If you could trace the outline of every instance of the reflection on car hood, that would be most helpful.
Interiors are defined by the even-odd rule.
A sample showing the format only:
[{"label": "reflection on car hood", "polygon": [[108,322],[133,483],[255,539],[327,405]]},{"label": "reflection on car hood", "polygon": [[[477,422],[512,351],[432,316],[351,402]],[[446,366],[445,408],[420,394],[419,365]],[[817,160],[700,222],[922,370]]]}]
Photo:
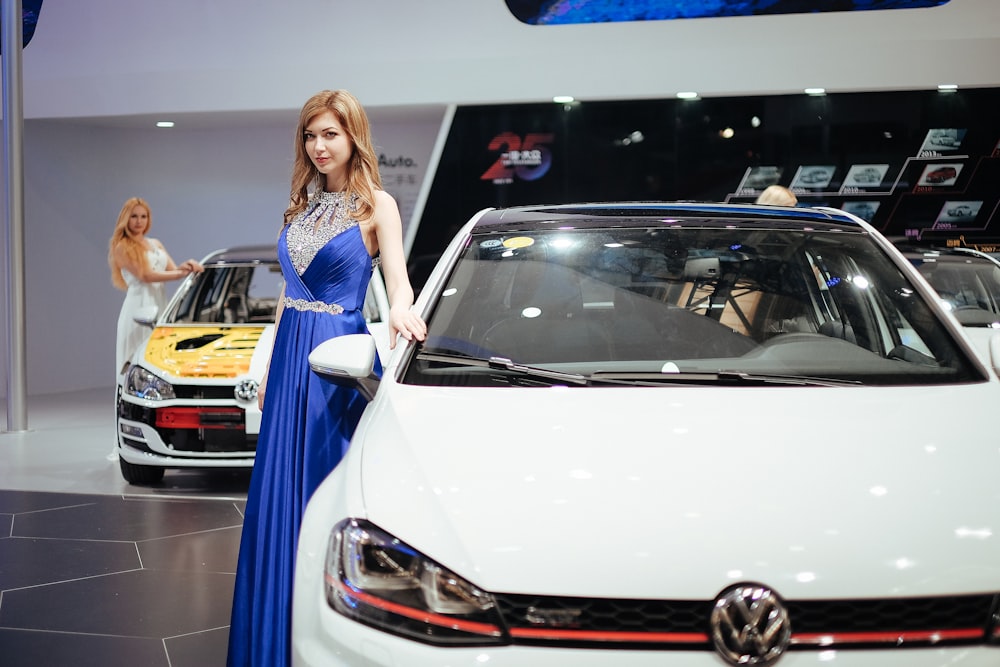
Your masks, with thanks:
[{"label": "reflection on car hood", "polygon": [[737,580],[763,582],[790,598],[927,595],[1000,589],[1000,482],[1000,447],[976,415],[988,415],[996,407],[982,404],[983,386],[863,388],[464,389],[422,388],[384,384],[381,399],[365,417],[359,470],[345,470],[353,481],[360,472],[368,519],[488,591],[613,597],[706,599]]},{"label": "reflection on car hood", "polygon": [[175,377],[186,378],[235,378],[248,373],[255,348],[265,329],[263,326],[242,326],[238,327],[216,326],[196,327],[156,327],[146,344],[144,359],[146,363]]}]

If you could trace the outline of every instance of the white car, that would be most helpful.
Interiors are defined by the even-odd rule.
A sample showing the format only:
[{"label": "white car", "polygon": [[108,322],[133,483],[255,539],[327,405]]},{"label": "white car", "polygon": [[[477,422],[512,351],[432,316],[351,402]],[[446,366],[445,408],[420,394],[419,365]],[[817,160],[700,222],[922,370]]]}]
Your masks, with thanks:
[{"label": "white car", "polygon": [[950,311],[965,329],[966,333],[975,343],[987,360],[991,356],[990,345],[1000,345],[1000,259],[986,253],[967,247],[944,247],[924,246],[899,240],[896,245],[938,293],[946,309]]},{"label": "white car", "polygon": [[[154,484],[162,480],[166,468],[236,468],[253,466],[261,415],[257,405],[257,387],[263,377],[273,341],[275,311],[283,283],[274,245],[241,247],[216,251],[203,259],[204,272],[189,276],[179,287],[162,313],[147,313],[137,320],[151,327],[151,333],[119,376],[116,403],[119,464],[124,479],[131,484]],[[380,271],[375,270],[366,300],[364,314],[384,356],[388,354],[387,316],[388,306]]]},{"label": "white car", "polygon": [[608,203],[485,210],[461,229],[430,276],[416,306],[429,323],[427,342],[397,347],[380,381],[372,377],[375,344],[365,335],[332,339],[313,351],[311,366],[331,381],[355,386],[371,400],[347,453],[309,502],[300,531],[293,596],[293,664],[307,666],[717,667],[721,665],[995,667],[1000,659],[1000,447],[982,418],[1000,404],[1000,382],[915,268],[868,223],[837,210],[700,204]]}]

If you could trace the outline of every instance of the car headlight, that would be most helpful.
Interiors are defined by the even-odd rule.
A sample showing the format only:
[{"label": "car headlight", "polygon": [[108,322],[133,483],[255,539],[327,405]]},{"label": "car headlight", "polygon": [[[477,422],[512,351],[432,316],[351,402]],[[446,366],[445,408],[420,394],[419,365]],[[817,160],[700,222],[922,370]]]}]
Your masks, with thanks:
[{"label": "car headlight", "polygon": [[343,615],[388,632],[435,645],[494,645],[508,643],[492,596],[366,521],[349,519],[338,524],[332,532],[326,559],[325,581],[326,597],[331,607]]},{"label": "car headlight", "polygon": [[130,395],[149,400],[161,400],[174,399],[176,396],[172,385],[139,365],[133,365],[129,371],[125,383],[125,392]]}]

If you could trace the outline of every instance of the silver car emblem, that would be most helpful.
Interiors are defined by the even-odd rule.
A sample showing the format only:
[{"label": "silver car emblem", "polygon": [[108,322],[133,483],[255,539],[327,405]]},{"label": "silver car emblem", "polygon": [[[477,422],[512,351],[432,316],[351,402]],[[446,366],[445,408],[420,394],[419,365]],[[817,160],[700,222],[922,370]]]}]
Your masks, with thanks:
[{"label": "silver car emblem", "polygon": [[712,638],[716,651],[732,665],[766,665],[774,662],[782,655],[790,643],[791,626],[787,610],[779,597],[774,591],[758,584],[739,584],[723,591],[717,599],[710,620]]},{"label": "silver car emblem", "polygon": [[234,392],[235,398],[239,401],[244,401],[248,402],[256,399],[258,388],[258,382],[251,379],[243,379],[235,385]]}]

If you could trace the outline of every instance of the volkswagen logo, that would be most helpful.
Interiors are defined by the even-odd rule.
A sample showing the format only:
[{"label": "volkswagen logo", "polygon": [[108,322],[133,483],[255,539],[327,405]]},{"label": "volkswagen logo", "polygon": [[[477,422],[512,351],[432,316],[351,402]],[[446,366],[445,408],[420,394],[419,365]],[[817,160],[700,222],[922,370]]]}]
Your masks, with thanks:
[{"label": "volkswagen logo", "polygon": [[711,635],[715,650],[732,665],[765,665],[775,662],[790,644],[791,628],[787,610],[778,595],[767,587],[745,583],[725,589],[716,600],[710,619]]},{"label": "volkswagen logo", "polygon": [[235,385],[234,392],[236,400],[248,402],[255,400],[257,396],[258,382],[252,379],[243,379]]}]

